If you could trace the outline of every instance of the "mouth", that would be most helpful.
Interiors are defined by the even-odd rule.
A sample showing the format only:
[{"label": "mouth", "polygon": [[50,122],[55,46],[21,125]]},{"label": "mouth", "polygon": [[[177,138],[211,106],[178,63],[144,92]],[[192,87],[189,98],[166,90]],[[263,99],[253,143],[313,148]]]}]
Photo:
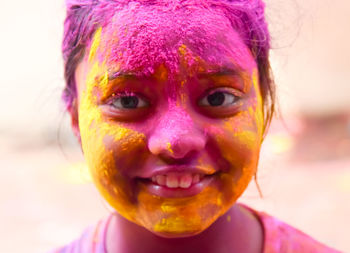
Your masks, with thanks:
[{"label": "mouth", "polygon": [[152,182],[160,186],[165,186],[169,188],[178,188],[187,189],[191,187],[193,185],[200,182],[203,179],[204,175],[198,173],[194,174],[188,173],[168,173],[170,174],[158,175],[154,176],[151,178]]},{"label": "mouth", "polygon": [[169,198],[174,198],[189,197],[194,196],[198,194],[208,186],[216,177],[217,173],[208,174],[193,172],[195,173],[181,172],[170,172],[168,173],[162,173],[152,176],[148,178],[139,178],[139,182],[144,185],[151,194],[162,197]]}]

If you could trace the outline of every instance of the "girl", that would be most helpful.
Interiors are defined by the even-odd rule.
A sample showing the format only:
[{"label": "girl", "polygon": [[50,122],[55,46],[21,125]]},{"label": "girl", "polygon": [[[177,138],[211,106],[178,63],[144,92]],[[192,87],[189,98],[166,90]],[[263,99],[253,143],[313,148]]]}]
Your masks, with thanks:
[{"label": "girl", "polygon": [[117,212],[85,232],[82,237],[56,252],[130,252],[337,252],[312,239],[301,232],[263,213],[235,203],[256,173],[261,143],[272,116],[274,107],[274,89],[269,66],[269,35],[264,17],[264,3],[259,0],[70,0],[67,4],[67,12],[63,45],[66,85],[63,97],[72,118],[72,128],[80,143],[94,182],[102,195]]}]

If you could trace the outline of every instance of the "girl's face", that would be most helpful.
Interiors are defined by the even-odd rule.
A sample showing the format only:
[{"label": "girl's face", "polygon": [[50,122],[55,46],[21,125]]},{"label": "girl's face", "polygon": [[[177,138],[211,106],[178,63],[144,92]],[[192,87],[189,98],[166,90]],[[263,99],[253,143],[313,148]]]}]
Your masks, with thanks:
[{"label": "girl's face", "polygon": [[263,111],[256,64],[249,50],[224,17],[203,11],[197,14],[194,10],[191,17],[181,13],[172,24],[159,13],[150,12],[116,16],[109,25],[97,30],[84,58],[76,70],[76,78],[78,93],[77,120],[73,120],[73,126],[80,131],[82,147],[95,184],[105,199],[124,217],[159,235],[166,237],[182,237],[196,234],[204,230],[232,206],[245,189],[256,171],[263,131]]}]

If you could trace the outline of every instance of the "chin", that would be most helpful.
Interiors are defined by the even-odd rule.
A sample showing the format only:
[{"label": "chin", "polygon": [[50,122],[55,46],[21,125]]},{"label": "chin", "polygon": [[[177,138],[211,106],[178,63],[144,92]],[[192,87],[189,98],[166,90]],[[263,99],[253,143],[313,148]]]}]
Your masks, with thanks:
[{"label": "chin", "polygon": [[199,234],[205,230],[205,228],[197,229],[191,229],[187,228],[182,230],[180,228],[178,231],[170,230],[166,228],[162,229],[164,230],[157,230],[159,231],[152,230],[151,232],[156,235],[160,237],[168,239],[177,238],[186,238],[198,235]]},{"label": "chin", "polygon": [[[138,207],[135,216],[136,223],[159,237],[168,238],[183,238],[198,235],[210,227],[220,216],[226,212],[231,205],[231,201],[228,201],[219,189],[216,187],[211,186],[206,188],[200,193],[194,196],[185,198],[168,198],[156,197],[146,191],[141,191],[138,196],[138,203],[142,203]],[[232,193],[229,200],[232,200]]]},{"label": "chin", "polygon": [[218,212],[217,214],[209,217],[187,216],[180,215],[165,217],[155,222],[150,226],[143,226],[148,230],[154,234],[160,237],[165,238],[185,238],[195,236],[201,233],[210,227],[217,219],[220,216]]}]

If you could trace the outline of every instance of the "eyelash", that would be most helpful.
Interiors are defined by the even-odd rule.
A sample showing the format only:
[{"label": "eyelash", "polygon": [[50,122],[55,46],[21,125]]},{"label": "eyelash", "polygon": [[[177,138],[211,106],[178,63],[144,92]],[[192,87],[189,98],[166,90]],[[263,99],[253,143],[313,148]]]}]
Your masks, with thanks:
[{"label": "eyelash", "polygon": [[[242,96],[241,92],[238,91],[231,88],[219,88],[217,89],[211,90],[210,92],[199,100],[198,105],[202,106],[215,107],[228,107],[237,103]],[[222,94],[227,95],[232,96],[232,98],[235,100],[228,105],[217,105],[217,106],[208,104],[210,103],[209,102],[204,100],[209,98],[208,97],[216,93],[224,93]],[[225,98],[223,99],[227,99],[227,98],[225,95]]]},{"label": "eyelash", "polygon": [[[212,90],[206,95],[199,100],[198,105],[202,107],[219,108],[228,108],[236,104],[242,96],[241,92],[231,88],[223,87],[224,88],[219,88]],[[142,96],[133,92],[124,91],[116,94],[112,94],[112,98],[109,100],[108,104],[116,109],[121,110],[132,110],[149,107],[150,105],[149,101]],[[223,97],[215,98],[213,102],[220,103],[216,105],[211,104],[208,98],[216,93],[220,93],[224,95]],[[124,102],[120,99],[127,98],[136,97],[138,100],[125,101]],[[228,100],[232,100],[228,105],[224,103]],[[129,102],[129,107],[127,106]]]},{"label": "eyelash", "polygon": [[[136,109],[141,108],[148,107],[150,103],[142,96],[139,95],[133,92],[125,91],[123,91],[123,92],[115,94],[112,94],[112,98],[110,100],[108,104],[118,109],[125,109],[123,110]],[[122,102],[123,101],[119,101],[119,102],[118,106],[115,105],[117,101],[122,99],[122,98],[126,98],[128,97],[135,97],[138,99],[136,103],[136,107],[135,108],[131,108],[123,107]],[[139,106],[140,100],[141,102],[141,106]]]}]

